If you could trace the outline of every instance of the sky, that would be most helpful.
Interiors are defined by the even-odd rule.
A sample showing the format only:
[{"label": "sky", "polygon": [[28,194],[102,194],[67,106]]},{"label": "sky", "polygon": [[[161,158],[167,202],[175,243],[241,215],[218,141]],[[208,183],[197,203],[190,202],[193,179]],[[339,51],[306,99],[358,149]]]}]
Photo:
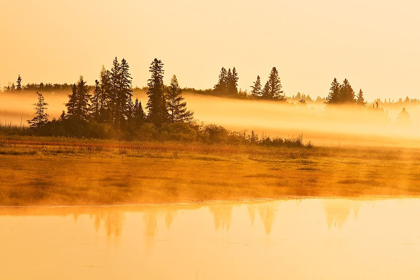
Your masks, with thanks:
[{"label": "sky", "polygon": [[259,74],[265,83],[272,67],[276,67],[279,72],[284,91],[289,97],[299,92],[313,96],[326,97],[333,77],[341,81],[347,78],[356,92],[362,87],[367,100],[378,98],[420,98],[420,89],[417,82],[420,75],[420,18],[418,14],[420,2],[412,0],[387,1],[369,0],[338,1],[334,0],[299,0],[289,1],[261,0],[257,1],[231,0],[198,1],[194,0],[121,0],[117,1],[95,0],[2,0],[0,4],[0,86],[15,82],[18,75],[22,76],[23,84],[37,82],[74,83],[82,74],[90,85],[97,79],[102,65],[110,69],[114,57],[125,58],[130,66],[134,86],[145,86],[149,77],[148,66],[155,57],[162,60],[165,65],[165,82],[169,83],[171,76],[176,74],[182,87],[211,88],[216,84],[220,68],[236,67],[239,74],[239,88],[248,90]]}]

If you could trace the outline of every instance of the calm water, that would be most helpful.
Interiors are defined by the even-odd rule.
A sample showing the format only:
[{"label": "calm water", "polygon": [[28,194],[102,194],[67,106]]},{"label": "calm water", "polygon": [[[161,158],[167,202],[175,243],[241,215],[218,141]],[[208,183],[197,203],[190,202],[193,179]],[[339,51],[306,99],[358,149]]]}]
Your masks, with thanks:
[{"label": "calm water", "polygon": [[0,279],[420,279],[420,199],[356,200],[330,199],[309,199],[242,203],[222,203],[204,204],[82,208],[76,207],[50,208],[0,208]]}]

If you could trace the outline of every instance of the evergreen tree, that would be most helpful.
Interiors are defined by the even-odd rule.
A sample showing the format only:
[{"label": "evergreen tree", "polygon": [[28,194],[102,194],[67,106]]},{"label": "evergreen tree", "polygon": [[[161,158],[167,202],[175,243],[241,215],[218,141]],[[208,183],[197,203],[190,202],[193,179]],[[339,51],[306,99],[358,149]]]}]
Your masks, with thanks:
[{"label": "evergreen tree", "polygon": [[214,86],[214,92],[220,95],[227,95],[228,74],[228,73],[224,67],[222,67],[219,75],[219,79],[218,83]]},{"label": "evergreen tree", "polygon": [[88,119],[89,113],[89,105],[90,97],[88,93],[88,88],[85,81],[81,75],[78,83],[73,86],[72,93],[69,97],[69,101],[66,105],[68,110],[68,117],[74,119],[85,121]]},{"label": "evergreen tree", "polygon": [[45,102],[43,95],[41,93],[37,92],[38,98],[38,102],[34,104],[33,103],[35,110],[35,115],[33,119],[29,120],[28,121],[28,122],[31,127],[38,128],[42,126],[48,122],[48,114],[46,113],[47,107],[45,106],[49,105]]},{"label": "evergreen tree", "polygon": [[251,96],[255,98],[261,98],[262,94],[262,86],[260,78],[260,76],[257,76],[257,77],[256,81],[255,81],[253,86],[251,86],[252,90],[251,91]]},{"label": "evergreen tree", "polygon": [[95,80],[95,87],[94,92],[92,97],[91,110],[92,117],[95,121],[99,121],[100,120],[101,100],[101,91],[100,84],[98,80]]},{"label": "evergreen tree", "polygon": [[130,113],[132,101],[132,88],[131,90],[132,78],[129,72],[129,66],[125,59],[122,59],[120,66],[120,70],[119,79],[120,77],[119,87],[116,105],[116,124],[117,128],[123,127],[125,122],[130,117]]},{"label": "evergreen tree", "polygon": [[167,108],[166,99],[164,93],[163,75],[164,75],[163,65],[162,61],[155,58],[151,64],[149,68],[149,72],[151,73],[151,77],[148,81],[148,89],[147,94],[149,98],[146,108],[148,109],[148,120],[154,124],[159,126],[167,121]]},{"label": "evergreen tree", "polygon": [[21,85],[22,79],[20,75],[18,75],[17,83],[16,88],[16,90],[21,90],[22,89]]},{"label": "evergreen tree", "polygon": [[234,67],[231,72],[229,68],[227,80],[228,94],[232,96],[234,96],[238,94],[238,90],[237,85],[238,87],[238,82],[239,78],[238,77],[238,73],[236,72],[236,68]]},{"label": "evergreen tree", "polygon": [[282,95],[283,91],[281,89],[281,84],[279,75],[277,70],[276,67],[273,67],[271,72],[269,76],[269,78],[264,87],[262,95],[262,98],[267,99],[273,99],[285,101],[287,99]]},{"label": "evergreen tree", "polygon": [[366,103],[364,99],[363,93],[362,89],[360,89],[357,97],[356,103],[359,105],[364,106]]},{"label": "evergreen tree", "polygon": [[343,83],[340,88],[339,101],[339,103],[346,103],[344,104],[354,103],[355,101],[355,95],[354,91],[351,86],[348,80],[346,78],[343,82]]},{"label": "evergreen tree", "polygon": [[141,102],[136,98],[134,106],[134,110],[133,114],[134,120],[134,125],[137,127],[141,126],[145,121],[145,114],[143,110]]},{"label": "evergreen tree", "polygon": [[340,87],[341,87],[336,78],[335,77],[331,85],[329,94],[327,98],[327,103],[330,104],[335,104],[340,102]]},{"label": "evergreen tree", "polygon": [[106,70],[104,66],[103,65],[100,74],[100,97],[99,101],[100,111],[100,121],[112,123],[111,114],[110,109],[111,111],[112,106],[111,105],[111,90],[112,86],[111,79],[111,72],[107,70]]},{"label": "evergreen tree", "polygon": [[401,126],[409,126],[411,122],[409,113],[407,112],[405,108],[404,107],[397,117],[397,124]]},{"label": "evergreen tree", "polygon": [[118,61],[117,57],[115,57],[110,73],[110,85],[109,104],[108,102],[109,108],[110,122],[115,124],[118,120],[117,112],[119,108],[117,108],[118,99],[120,90],[120,81],[121,83],[120,75],[121,77],[120,70],[120,65]]},{"label": "evergreen tree", "polygon": [[171,80],[171,83],[167,91],[168,110],[169,118],[170,122],[174,123],[177,122],[190,122],[193,117],[193,113],[187,110],[186,105],[186,101],[185,103],[184,98],[182,95],[182,91],[178,83],[177,77],[174,75]]}]

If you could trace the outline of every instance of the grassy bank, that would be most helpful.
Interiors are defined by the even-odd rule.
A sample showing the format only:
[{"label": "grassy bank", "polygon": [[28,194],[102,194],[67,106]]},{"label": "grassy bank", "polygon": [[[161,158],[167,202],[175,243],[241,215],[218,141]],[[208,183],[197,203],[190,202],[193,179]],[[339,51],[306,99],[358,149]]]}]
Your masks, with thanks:
[{"label": "grassy bank", "polygon": [[346,197],[388,195],[419,196],[420,192],[418,181],[420,177],[420,170],[416,167],[420,157],[420,150],[387,148],[298,148],[231,145],[216,145],[197,143],[165,142],[131,142],[91,140],[85,141],[75,139],[59,138],[17,137],[0,138],[0,205],[82,205],[180,202],[216,200],[236,200],[258,198],[271,198],[311,196],[341,196]]}]

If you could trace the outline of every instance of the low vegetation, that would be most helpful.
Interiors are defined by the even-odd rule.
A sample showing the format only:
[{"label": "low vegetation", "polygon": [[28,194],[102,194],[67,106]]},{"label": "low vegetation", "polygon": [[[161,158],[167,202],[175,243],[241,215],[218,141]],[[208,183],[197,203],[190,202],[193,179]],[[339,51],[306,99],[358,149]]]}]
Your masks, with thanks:
[{"label": "low vegetation", "polygon": [[211,144],[192,142],[187,145],[181,142],[132,141],[86,140],[53,137],[14,136],[0,138],[0,179],[2,183],[0,187],[0,205],[88,205],[154,203],[195,202],[214,200],[237,200],[261,198],[275,198],[321,196],[337,196],[352,197],[385,195],[418,196],[420,192],[417,181],[420,177],[420,172],[417,167],[420,156],[420,150],[374,148],[325,148],[317,147],[310,149],[252,145]]}]

